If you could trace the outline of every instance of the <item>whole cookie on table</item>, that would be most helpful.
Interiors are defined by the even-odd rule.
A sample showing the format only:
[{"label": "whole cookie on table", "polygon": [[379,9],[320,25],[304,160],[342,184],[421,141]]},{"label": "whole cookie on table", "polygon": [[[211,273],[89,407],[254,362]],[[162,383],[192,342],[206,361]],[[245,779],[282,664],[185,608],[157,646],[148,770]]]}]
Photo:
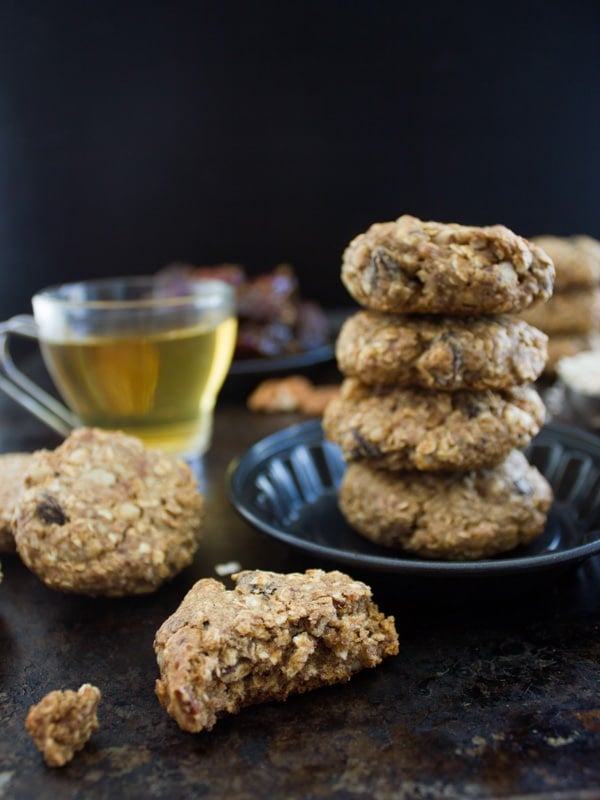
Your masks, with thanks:
[{"label": "whole cookie on table", "polygon": [[351,316],[344,323],[336,341],[336,356],[339,369],[344,375],[355,377],[367,384],[391,384],[449,391],[505,388],[534,381],[542,374],[547,354],[547,335],[517,318],[506,315],[483,317],[414,316],[386,314],[363,310]]},{"label": "whole cookie on table", "polygon": [[18,453],[6,453],[0,455],[0,553],[14,553],[16,549],[13,532],[12,519],[17,502],[24,485],[24,477],[33,456],[29,453]]},{"label": "whole cookie on table", "polygon": [[501,225],[479,227],[422,220],[405,214],[394,221],[373,224],[367,231],[354,238],[344,252],[341,278],[346,288],[358,303],[372,310],[394,313],[467,314],[494,314],[520,311],[538,299],[545,300],[553,293],[554,267],[552,261],[542,249]]},{"label": "whole cookie on table", "polygon": [[551,235],[532,236],[531,241],[544,250],[549,257],[553,260],[555,268],[555,291],[567,290],[576,287],[591,287],[600,285],[600,242],[588,236],[582,235],[577,235],[566,237]]},{"label": "whole cookie on table", "polygon": [[389,386],[369,386],[349,377],[342,384],[340,395],[329,403],[324,413],[323,426],[325,436],[339,446],[346,461],[362,460],[380,469],[434,471],[475,469],[495,465],[504,459],[512,449],[525,447],[544,423],[545,409],[539,394],[531,387],[517,387],[501,390],[447,392]]},{"label": "whole cookie on table", "polygon": [[387,547],[400,548],[426,558],[446,560],[469,560],[489,557],[532,542],[543,532],[552,499],[552,489],[540,472],[530,465],[521,451],[513,451],[504,462],[492,469],[449,474],[421,474],[416,479],[414,473],[394,473],[374,469],[361,462],[349,464],[339,491],[339,506],[345,518],[361,535],[376,543]]},{"label": "whole cookie on table", "polygon": [[370,587],[340,572],[310,569],[303,573],[281,574],[263,571],[246,571],[232,575],[236,587],[231,592],[214,579],[202,579],[192,587],[177,610],[164,622],[156,633],[154,645],[160,672],[155,691],[161,704],[183,730],[194,732],[211,729],[219,718],[226,714],[236,713],[243,707],[267,701],[284,700],[292,693],[302,693],[323,686],[348,680],[361,669],[378,665],[384,657],[398,653],[398,640],[393,617],[385,617],[372,600]]},{"label": "whole cookie on table", "polygon": [[25,488],[18,503],[14,518],[14,532],[17,551],[26,565],[52,589],[91,595],[118,596],[150,592],[178,573],[191,562],[197,547],[202,525],[204,502],[191,470],[185,462],[164,455],[158,450],[146,449],[139,439],[119,432],[82,428],[73,432],[55,451],[36,451],[25,477]]}]

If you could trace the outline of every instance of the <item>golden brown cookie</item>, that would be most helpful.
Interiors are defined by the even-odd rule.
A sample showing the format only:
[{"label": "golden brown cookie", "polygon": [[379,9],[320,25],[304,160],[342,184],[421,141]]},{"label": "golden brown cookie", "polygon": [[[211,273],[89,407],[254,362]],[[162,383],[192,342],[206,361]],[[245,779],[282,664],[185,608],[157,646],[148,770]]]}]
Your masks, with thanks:
[{"label": "golden brown cookie", "polygon": [[553,334],[549,337],[548,346],[548,356],[544,372],[549,375],[554,375],[556,371],[556,367],[561,358],[570,357],[587,350],[600,349],[600,343],[597,336],[582,334]]},{"label": "golden brown cookie", "polygon": [[18,503],[14,518],[14,532],[17,551],[26,565],[52,589],[91,595],[117,596],[150,592],[178,573],[192,561],[201,529],[204,503],[192,472],[185,462],[144,447],[141,441],[124,433],[82,428],[73,432],[55,451],[36,451],[25,477],[25,488]]},{"label": "golden brown cookie", "polygon": [[547,335],[518,319],[507,315],[484,317],[410,316],[360,311],[345,321],[336,340],[336,357],[340,371],[347,376],[355,377],[367,384],[391,384],[449,391],[505,388],[534,381],[542,373],[546,358]]},{"label": "golden brown cookie", "polygon": [[304,573],[281,574],[259,571],[247,571],[234,575],[235,589],[229,592],[219,581],[208,579],[199,580],[187,594],[178,609],[162,625],[157,632],[154,645],[160,672],[156,690],[160,703],[185,731],[196,732],[212,728],[219,717],[253,704],[286,699],[289,695],[348,680],[361,669],[378,665],[383,658],[398,653],[398,640],[393,617],[385,617],[372,601],[370,587],[339,572],[312,569]]},{"label": "golden brown cookie", "polygon": [[547,299],[552,293],[554,274],[553,262],[540,248],[501,225],[479,227],[423,221],[415,217],[405,215],[392,222],[375,223],[351,242],[344,252],[341,277],[344,285],[357,302],[369,309],[392,313],[462,314],[494,314],[520,311],[538,299]]},{"label": "golden brown cookie", "polygon": [[562,237],[551,235],[541,235],[530,239],[547,253],[553,261],[555,266],[555,292],[576,287],[591,287],[600,285],[600,243],[591,237],[583,235],[567,237]]},{"label": "golden brown cookie", "polygon": [[0,455],[0,553],[14,553],[16,549],[13,534],[12,519],[17,501],[23,488],[24,475],[31,461],[32,455],[28,453],[8,453]]},{"label": "golden brown cookie", "polygon": [[49,693],[36,705],[30,708],[25,722],[25,726],[49,767],[60,767],[71,761],[76,752],[82,750],[91,736],[98,729],[97,708],[102,694],[97,687],[84,683],[77,692],[70,690],[56,690]]},{"label": "golden brown cookie", "polygon": [[558,333],[585,334],[600,328],[600,288],[594,288],[588,289],[576,288],[571,290],[556,293],[546,302],[533,305],[520,314],[521,319],[551,335]]},{"label": "golden brown cookie", "polygon": [[488,467],[499,463],[506,458],[511,449],[525,447],[539,430],[544,421],[545,409],[539,394],[532,387],[516,387],[508,390],[471,392],[443,392],[409,388],[371,387],[349,377],[343,382],[340,396],[329,404],[322,419],[325,436],[339,446],[346,461],[362,460],[376,468],[396,470],[467,470]]},{"label": "golden brown cookie", "polygon": [[349,465],[339,490],[339,505],[344,516],[357,531],[370,540],[386,547],[401,548],[425,558],[447,560],[469,560],[485,558],[531,542],[542,533],[552,500],[552,488],[535,467],[531,466],[521,452],[513,451],[504,462],[492,469],[448,474],[419,474],[412,472],[394,473],[373,469],[366,464],[357,462]]}]

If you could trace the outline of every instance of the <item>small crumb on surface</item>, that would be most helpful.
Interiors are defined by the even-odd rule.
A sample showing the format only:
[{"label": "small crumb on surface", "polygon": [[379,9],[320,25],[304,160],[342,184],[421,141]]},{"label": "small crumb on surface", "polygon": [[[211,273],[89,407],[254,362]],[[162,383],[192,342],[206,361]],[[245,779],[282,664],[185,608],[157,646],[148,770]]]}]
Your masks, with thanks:
[{"label": "small crumb on surface", "polygon": [[241,570],[241,564],[237,561],[228,561],[230,562],[219,563],[214,566],[214,572],[220,576],[226,576],[231,575]]},{"label": "small crumb on surface", "polygon": [[46,694],[38,704],[31,707],[26,717],[25,726],[42,754],[47,765],[51,767],[62,767],[74,757],[75,753],[83,748],[91,736],[98,728],[97,709],[101,696],[100,690],[90,684],[83,684],[77,691],[69,690],[55,690]]}]

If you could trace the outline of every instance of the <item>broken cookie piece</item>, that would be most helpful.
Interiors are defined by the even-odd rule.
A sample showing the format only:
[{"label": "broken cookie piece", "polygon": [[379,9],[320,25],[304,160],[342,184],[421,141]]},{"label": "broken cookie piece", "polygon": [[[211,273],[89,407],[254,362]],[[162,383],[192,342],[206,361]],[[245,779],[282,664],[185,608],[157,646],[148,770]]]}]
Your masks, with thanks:
[{"label": "broken cookie piece", "polygon": [[184,730],[191,732],[210,730],[221,716],[261,702],[286,699],[289,695],[348,680],[363,668],[377,666],[384,657],[398,654],[398,640],[393,617],[384,617],[372,600],[370,587],[340,572],[312,569],[304,573],[281,574],[262,571],[245,571],[232,576],[236,586],[231,592],[214,579],[202,579],[192,587],[177,610],[158,629],[154,642],[160,673],[155,689],[160,703]]},{"label": "broken cookie piece", "polygon": [[101,695],[100,689],[87,683],[81,686],[78,691],[68,690],[55,690],[45,695],[39,703],[31,707],[26,717],[25,726],[38,748],[42,753],[46,764],[51,767],[62,767],[73,758],[76,752],[82,750],[91,736],[98,728],[97,710]]}]

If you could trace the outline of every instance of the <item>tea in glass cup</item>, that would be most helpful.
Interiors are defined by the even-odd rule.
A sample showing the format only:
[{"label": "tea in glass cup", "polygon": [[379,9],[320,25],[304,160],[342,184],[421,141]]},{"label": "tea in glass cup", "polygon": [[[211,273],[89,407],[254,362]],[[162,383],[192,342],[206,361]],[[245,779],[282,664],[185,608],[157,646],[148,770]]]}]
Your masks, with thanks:
[{"label": "tea in glass cup", "polygon": [[[237,326],[234,288],[219,280],[170,280],[163,277],[129,277],[66,284],[41,291],[32,298],[33,317],[18,316],[0,326],[0,337],[5,337],[2,364],[6,377],[20,390],[29,392],[29,402],[41,402],[47,415],[58,415],[62,420],[45,419],[58,430],[79,424],[121,430],[139,437],[148,445],[172,454],[191,457],[204,453],[210,444],[215,403],[230,366],[236,342]],[[71,411],[58,408],[14,366],[5,338],[14,333],[37,337],[46,366],[57,389]]]}]

